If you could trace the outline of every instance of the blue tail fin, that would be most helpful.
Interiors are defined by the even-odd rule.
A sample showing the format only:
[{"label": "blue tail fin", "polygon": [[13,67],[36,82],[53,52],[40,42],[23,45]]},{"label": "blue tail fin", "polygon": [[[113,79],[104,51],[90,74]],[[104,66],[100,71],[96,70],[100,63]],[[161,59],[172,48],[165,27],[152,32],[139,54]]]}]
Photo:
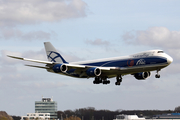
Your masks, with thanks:
[{"label": "blue tail fin", "polygon": [[50,42],[44,42],[44,44],[47,56],[48,60],[52,62],[65,63],[67,63],[64,58],[59,54],[61,53],[58,53],[58,52]]}]

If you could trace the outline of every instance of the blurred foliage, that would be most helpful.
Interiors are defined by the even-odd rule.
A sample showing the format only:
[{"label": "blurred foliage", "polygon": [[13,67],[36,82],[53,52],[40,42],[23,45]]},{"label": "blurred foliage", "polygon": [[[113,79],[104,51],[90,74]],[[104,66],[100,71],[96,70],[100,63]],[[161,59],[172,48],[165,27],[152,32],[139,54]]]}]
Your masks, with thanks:
[{"label": "blurred foliage", "polygon": [[9,120],[7,118],[3,116],[4,117],[0,117],[0,120]]},{"label": "blurred foliage", "polygon": [[65,120],[80,120],[82,119],[76,116],[71,116],[64,119]]}]

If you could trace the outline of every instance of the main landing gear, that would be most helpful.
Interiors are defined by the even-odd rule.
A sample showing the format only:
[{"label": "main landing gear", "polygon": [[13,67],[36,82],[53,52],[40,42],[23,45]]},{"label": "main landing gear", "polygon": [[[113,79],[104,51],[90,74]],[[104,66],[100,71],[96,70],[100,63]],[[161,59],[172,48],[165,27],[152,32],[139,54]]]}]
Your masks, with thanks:
[{"label": "main landing gear", "polygon": [[120,85],[122,81],[122,79],[121,75],[119,76],[117,76],[116,79],[115,85]]},{"label": "main landing gear", "polygon": [[[106,79],[108,78],[106,77],[95,77],[95,80],[92,82],[95,84],[100,84],[100,83],[108,85],[106,84],[110,84],[110,81]],[[116,78],[115,86],[116,85],[120,85],[122,81],[122,76],[120,75],[119,74]]]},{"label": "main landing gear", "polygon": [[110,81],[106,79],[108,78],[106,77],[103,78],[99,77],[95,77],[95,80],[92,82],[95,84],[100,84],[101,83],[106,84],[110,84]]},{"label": "main landing gear", "polygon": [[159,70],[158,68],[157,73],[155,76],[156,78],[160,78],[160,73],[159,75],[160,68]]}]

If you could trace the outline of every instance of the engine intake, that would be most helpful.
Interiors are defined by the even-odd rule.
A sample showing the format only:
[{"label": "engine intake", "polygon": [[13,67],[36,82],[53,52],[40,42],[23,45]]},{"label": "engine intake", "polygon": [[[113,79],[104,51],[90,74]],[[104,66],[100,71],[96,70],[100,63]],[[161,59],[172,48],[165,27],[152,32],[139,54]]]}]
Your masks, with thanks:
[{"label": "engine intake", "polygon": [[98,68],[90,68],[86,70],[86,74],[91,77],[94,77],[102,75],[101,74],[101,70]]},{"label": "engine intake", "polygon": [[55,73],[64,72],[66,72],[68,68],[67,67],[66,65],[62,64],[57,64],[52,67],[54,68],[52,68]]},{"label": "engine intake", "polygon": [[140,80],[144,80],[149,77],[150,77],[151,73],[149,72],[143,72],[139,73],[135,73],[134,76],[136,79]]}]

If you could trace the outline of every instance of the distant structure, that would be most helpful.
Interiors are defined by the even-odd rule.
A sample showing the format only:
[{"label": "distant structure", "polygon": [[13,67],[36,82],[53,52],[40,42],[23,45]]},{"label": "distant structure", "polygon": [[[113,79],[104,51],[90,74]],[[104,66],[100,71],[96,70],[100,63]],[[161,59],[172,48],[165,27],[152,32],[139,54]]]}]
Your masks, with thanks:
[{"label": "distant structure", "polygon": [[119,114],[121,115],[117,115],[116,117],[117,118],[112,120],[147,120],[144,118],[140,118],[136,115],[129,115]]},{"label": "distant structure", "polygon": [[21,120],[36,120],[34,119],[43,120],[49,120],[50,118],[50,113],[27,113],[27,116],[21,116]]},{"label": "distant structure", "polygon": [[157,115],[153,118],[158,119],[180,119],[180,113],[171,113],[167,114]]},{"label": "distant structure", "polygon": [[57,119],[57,102],[53,101],[53,99],[51,98],[43,98],[42,96],[42,101],[35,101],[35,113],[50,113],[50,119]]},{"label": "distant structure", "polygon": [[157,115],[155,116],[151,119],[146,119],[141,117],[141,118],[136,115],[123,115],[125,114],[118,115],[115,117],[117,118],[112,120],[180,120],[180,113],[169,113],[167,114]]}]

